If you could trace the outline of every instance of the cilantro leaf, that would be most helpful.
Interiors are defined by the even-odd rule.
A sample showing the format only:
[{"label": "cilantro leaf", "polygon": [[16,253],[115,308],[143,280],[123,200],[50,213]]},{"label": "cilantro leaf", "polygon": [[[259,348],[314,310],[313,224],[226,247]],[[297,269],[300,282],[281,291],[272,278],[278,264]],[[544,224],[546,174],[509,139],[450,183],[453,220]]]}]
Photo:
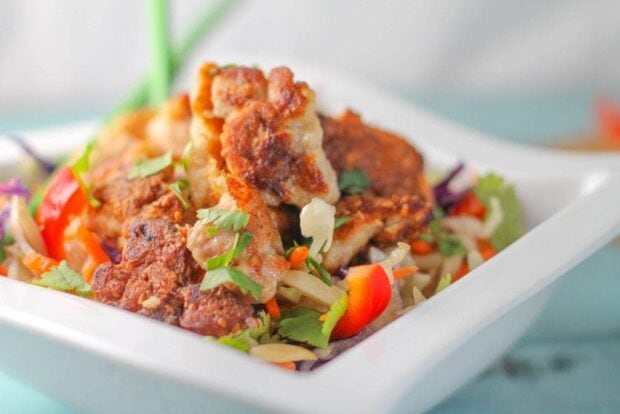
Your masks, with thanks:
[{"label": "cilantro leaf", "polygon": [[250,293],[257,301],[259,298],[263,288],[263,286],[251,279],[241,271],[232,267],[221,267],[214,270],[208,271],[203,280],[200,287],[200,291],[207,291],[216,287],[224,283],[232,283],[239,287],[242,293]]},{"label": "cilantro leaf", "polygon": [[521,217],[521,206],[515,191],[514,186],[508,183],[501,177],[493,173],[489,173],[481,177],[473,188],[474,193],[478,198],[487,208],[487,214],[490,214],[490,199],[495,196],[500,203],[503,215],[503,219],[494,232],[490,237],[490,241],[494,248],[499,251],[506,247],[520,237],[523,233],[523,225]]},{"label": "cilantro leaf", "polygon": [[66,261],[62,260],[58,265],[42,275],[40,279],[33,281],[36,285],[61,291],[70,292],[74,291],[79,295],[85,297],[90,297],[92,293],[91,285],[84,281],[82,275],[72,269],[68,266]]},{"label": "cilantro leaf", "polygon": [[321,313],[315,309],[300,307],[282,311],[282,318],[279,323],[278,332],[280,336],[299,342],[303,342],[316,347],[323,348],[327,347],[332,332],[338,321],[346,312],[348,304],[348,297],[344,293],[341,298],[332,304],[330,308],[324,317],[324,322],[321,321],[322,317]]},{"label": "cilantro leaf", "polygon": [[190,205],[188,200],[185,196],[182,191],[183,190],[188,188],[189,184],[187,180],[178,180],[168,186],[170,189],[180,201],[184,209],[188,209]]},{"label": "cilantro leaf", "polygon": [[214,270],[221,267],[227,266],[242,253],[251,241],[252,237],[251,233],[247,232],[243,232],[242,234],[236,233],[233,245],[229,250],[222,254],[208,259],[206,263],[207,270]]},{"label": "cilantro leaf", "polygon": [[340,216],[342,217],[337,217],[335,218],[334,229],[335,230],[351,221],[353,218],[350,216]]},{"label": "cilantro leaf", "polygon": [[332,285],[331,277],[330,273],[325,270],[314,258],[308,256],[305,261],[306,265],[310,271],[320,278],[324,283],[330,286]]},{"label": "cilantro leaf", "polygon": [[217,208],[210,208],[206,209],[201,209],[197,211],[197,217],[205,223],[212,223],[216,230],[222,230],[220,229],[238,231],[247,226],[250,219],[250,214],[246,212],[242,211],[215,209]]},{"label": "cilantro leaf", "polygon": [[271,319],[268,313],[263,311],[258,314],[258,325],[253,328],[248,328],[233,335],[229,335],[220,337],[216,340],[220,343],[247,353],[251,348],[251,347],[257,343],[262,343],[262,341],[269,341],[273,338],[270,334],[271,328]]},{"label": "cilantro leaf", "polygon": [[129,172],[128,177],[129,180],[133,180],[141,178],[145,178],[156,174],[173,165],[172,152],[170,151],[159,157],[140,160],[135,163]]},{"label": "cilantro leaf", "polygon": [[444,233],[439,239],[437,243],[438,248],[440,255],[444,257],[459,256],[463,256],[468,252],[460,240]]},{"label": "cilantro leaf", "polygon": [[323,323],[320,321],[321,313],[314,309],[302,307],[282,311],[282,318],[279,323],[278,333],[284,337],[299,342],[304,342],[316,347],[325,348],[328,344],[329,338],[322,333]]},{"label": "cilantro leaf", "polygon": [[363,170],[359,169],[354,169],[348,170],[342,172],[338,178],[338,187],[342,193],[353,195],[354,194],[360,194],[370,186],[370,181],[367,175]]}]

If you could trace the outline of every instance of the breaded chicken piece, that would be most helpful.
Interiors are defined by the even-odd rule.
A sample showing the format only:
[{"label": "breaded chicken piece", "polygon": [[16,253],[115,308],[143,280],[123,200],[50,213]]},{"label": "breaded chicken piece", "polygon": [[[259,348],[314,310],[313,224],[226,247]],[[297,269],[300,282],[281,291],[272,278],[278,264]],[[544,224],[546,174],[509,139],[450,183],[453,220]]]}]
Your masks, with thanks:
[{"label": "breaded chicken piece", "polygon": [[350,221],[338,228],[335,232],[332,246],[325,256],[323,264],[328,271],[333,272],[350,262],[371,240],[379,247],[390,247],[395,245],[400,241],[408,242],[414,240],[428,221],[431,210],[429,204],[417,196],[396,195],[389,197],[382,197],[366,195],[344,196],[336,205],[336,217],[351,217]]},{"label": "breaded chicken piece", "polygon": [[[178,291],[179,287],[197,282],[202,274],[185,245],[185,235],[177,229],[174,223],[164,219],[150,219],[136,218],[129,223],[127,243],[122,255],[122,261],[118,264],[106,263],[99,266],[95,272],[93,279],[93,298],[98,301],[109,304],[172,324],[177,324],[183,310],[183,299]],[[156,298],[154,306],[144,306],[143,302],[152,297]]]},{"label": "breaded chicken piece", "polygon": [[209,207],[217,203],[220,198],[226,191],[226,184],[224,166],[224,161],[221,156],[221,146],[220,137],[222,129],[223,120],[213,114],[212,89],[214,77],[219,71],[215,64],[207,63],[201,67],[191,97],[191,110],[193,117],[191,124],[191,143],[187,154],[188,178],[192,190],[191,201],[196,208]]},{"label": "breaded chicken piece", "polygon": [[149,218],[165,218],[175,223],[181,224],[185,216],[181,202],[170,189],[168,184],[174,181],[170,168],[149,177],[132,180],[127,179],[129,165],[115,160],[111,160],[96,167],[90,174],[90,179],[93,184],[92,189],[92,194],[100,203],[100,207],[91,211],[87,219],[87,224],[90,229],[112,244],[122,249],[124,245],[124,223],[137,216]]},{"label": "breaded chicken piece", "polygon": [[431,191],[424,174],[424,164],[422,155],[402,137],[387,131],[365,124],[359,115],[348,110],[337,118],[333,118],[326,116],[320,116],[324,134],[323,148],[332,165],[339,174],[346,170],[359,169],[363,170],[369,178],[371,185],[368,193],[379,196],[406,195],[412,196],[417,195],[428,201],[431,201]]},{"label": "breaded chicken piece", "polygon": [[190,180],[197,205],[212,205],[225,191],[222,182],[224,167],[230,174],[259,189],[267,205],[275,206],[282,202],[302,207],[317,196],[333,204],[339,197],[335,173],[325,155],[322,148],[323,133],[315,111],[314,94],[306,83],[294,82],[292,71],[283,67],[273,69],[266,79],[260,70],[246,67],[232,67],[218,68],[211,64],[205,64],[201,70],[198,85],[193,94],[192,109],[196,119],[192,131],[192,147],[190,161]]},{"label": "breaded chicken piece", "polygon": [[[248,185],[233,177],[227,177],[227,193],[223,195],[215,208],[225,210],[246,212],[250,214],[250,221],[244,230],[252,234],[252,240],[240,256],[231,264],[245,273],[249,277],[263,286],[259,303],[263,303],[273,297],[278,282],[289,268],[289,264],[283,256],[283,248],[274,215],[264,203],[258,192]],[[207,231],[211,225],[199,220],[190,231],[187,245],[197,263],[203,264],[210,258],[223,254],[233,246],[235,233],[228,230],[219,230],[214,236],[210,237]],[[209,277],[208,271],[205,277]]]},{"label": "breaded chicken piece", "polygon": [[146,143],[151,153],[157,155],[172,151],[173,156],[176,160],[182,157],[186,144],[189,142],[190,136],[191,112],[189,98],[187,94],[179,94],[164,102],[155,115],[150,121],[146,128]]}]

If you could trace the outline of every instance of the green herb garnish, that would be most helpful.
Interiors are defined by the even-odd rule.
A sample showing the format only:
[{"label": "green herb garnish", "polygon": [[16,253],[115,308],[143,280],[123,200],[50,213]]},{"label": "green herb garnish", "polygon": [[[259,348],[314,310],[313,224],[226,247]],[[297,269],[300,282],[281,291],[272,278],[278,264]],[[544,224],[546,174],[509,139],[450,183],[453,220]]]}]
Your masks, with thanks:
[{"label": "green herb garnish", "polygon": [[229,335],[217,338],[217,342],[247,353],[255,343],[262,343],[273,342],[271,332],[271,318],[268,313],[261,311],[258,315],[258,327],[245,329],[233,335]]},{"label": "green herb garnish", "polygon": [[184,209],[188,209],[190,205],[188,200],[184,194],[183,195],[183,190],[189,188],[189,182],[186,180],[179,180],[169,185],[170,190],[174,193],[181,203]]},{"label": "green herb garnish", "polygon": [[243,232],[242,234],[236,233],[233,245],[229,250],[222,254],[211,258],[206,261],[206,266],[208,271],[214,270],[218,268],[227,266],[235,259],[240,256],[252,239],[251,233],[247,232]]},{"label": "green herb garnish", "polygon": [[308,257],[305,261],[305,263],[309,270],[317,276],[326,284],[330,286],[332,285],[331,279],[331,275],[312,257]]},{"label": "green herb garnish", "polygon": [[334,230],[335,230],[351,221],[353,218],[350,216],[343,216],[339,217],[336,217],[335,219]]},{"label": "green herb garnish", "polygon": [[140,160],[135,163],[129,172],[128,177],[129,180],[133,180],[141,178],[145,178],[156,174],[173,165],[172,152],[170,151],[159,157]]},{"label": "green herb garnish", "polygon": [[250,293],[257,301],[259,298],[263,288],[262,285],[254,281],[241,271],[232,267],[221,267],[214,270],[208,271],[203,280],[200,287],[200,291],[207,291],[216,287],[224,283],[232,283],[239,287],[242,293]]},{"label": "green herb garnish", "polygon": [[437,244],[440,255],[444,257],[459,256],[464,256],[467,252],[465,247],[460,240],[456,238],[446,234],[439,238]]},{"label": "green herb garnish", "polygon": [[71,292],[75,291],[76,294],[85,297],[90,297],[92,293],[91,285],[84,281],[82,275],[69,267],[66,261],[62,260],[58,265],[42,275],[40,279],[33,281],[33,283],[39,286],[45,287],[60,291]]},{"label": "green herb garnish", "polygon": [[329,310],[326,314],[324,323],[321,320],[321,313],[315,309],[299,307],[283,311],[278,330],[279,335],[294,341],[306,343],[313,346],[323,348],[327,347],[332,332],[339,319],[345,314],[348,303],[347,295],[343,293],[342,298],[332,304]]},{"label": "green herb garnish", "polygon": [[216,230],[227,230],[238,231],[244,228],[248,225],[250,218],[250,214],[243,211],[229,210],[225,210],[213,208],[201,209],[197,211],[197,217],[205,223],[208,224],[212,224]]},{"label": "green herb garnish", "polygon": [[342,193],[352,195],[356,194],[360,194],[367,189],[370,185],[370,181],[367,175],[363,170],[359,169],[353,169],[351,170],[343,171],[338,178],[338,187]]}]

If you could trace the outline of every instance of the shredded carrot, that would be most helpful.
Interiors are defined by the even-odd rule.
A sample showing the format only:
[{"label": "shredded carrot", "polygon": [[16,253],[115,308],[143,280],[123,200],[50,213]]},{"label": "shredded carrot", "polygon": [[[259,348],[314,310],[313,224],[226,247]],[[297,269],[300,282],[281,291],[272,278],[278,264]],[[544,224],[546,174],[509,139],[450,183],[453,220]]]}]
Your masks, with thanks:
[{"label": "shredded carrot", "polygon": [[295,362],[291,361],[286,361],[288,362],[272,362],[272,364],[288,370],[294,371],[296,370],[296,366]]},{"label": "shredded carrot", "polygon": [[403,279],[412,275],[418,271],[420,269],[416,266],[408,266],[406,267],[405,267],[394,269],[393,273],[395,281],[396,280]]},{"label": "shredded carrot", "polygon": [[479,239],[477,245],[478,243],[478,249],[483,259],[486,261],[488,260],[496,254],[496,251],[487,239]]},{"label": "shredded carrot", "polygon": [[26,267],[38,276],[39,276],[47,272],[52,268],[58,265],[57,261],[51,258],[42,255],[32,250],[23,257],[22,262],[24,265]]},{"label": "shredded carrot", "polygon": [[309,253],[309,250],[307,246],[297,246],[290,254],[288,260],[292,268],[297,268],[302,265],[307,258]]},{"label": "shredded carrot", "polygon": [[319,319],[321,322],[325,322],[327,319],[327,313],[326,313],[319,315]]},{"label": "shredded carrot", "polygon": [[414,254],[423,255],[429,254],[435,251],[435,248],[432,243],[419,239],[411,242],[411,249]]},{"label": "shredded carrot", "polygon": [[8,276],[8,270],[6,266],[2,265],[0,265],[0,276]]},{"label": "shredded carrot", "polygon": [[270,316],[275,319],[280,319],[281,317],[281,313],[280,308],[276,300],[275,296],[269,300],[265,303],[265,307]]},{"label": "shredded carrot", "polygon": [[461,278],[467,274],[470,270],[468,265],[466,261],[464,261],[461,265],[457,272],[455,274],[452,279],[452,283],[453,282]]}]

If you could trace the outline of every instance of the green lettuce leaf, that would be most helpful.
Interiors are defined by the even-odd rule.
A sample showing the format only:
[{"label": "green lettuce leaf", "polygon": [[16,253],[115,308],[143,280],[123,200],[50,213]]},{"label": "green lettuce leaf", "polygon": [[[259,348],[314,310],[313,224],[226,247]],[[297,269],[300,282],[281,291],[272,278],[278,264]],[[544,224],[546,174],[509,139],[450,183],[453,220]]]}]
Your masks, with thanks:
[{"label": "green lettuce leaf", "polygon": [[503,219],[495,231],[490,237],[490,242],[497,251],[502,250],[521,236],[524,228],[521,215],[521,206],[515,191],[514,186],[508,183],[501,177],[493,173],[489,173],[481,177],[473,188],[474,193],[487,209],[487,216],[490,212],[490,200],[493,196],[497,198],[501,206],[503,214]]}]

